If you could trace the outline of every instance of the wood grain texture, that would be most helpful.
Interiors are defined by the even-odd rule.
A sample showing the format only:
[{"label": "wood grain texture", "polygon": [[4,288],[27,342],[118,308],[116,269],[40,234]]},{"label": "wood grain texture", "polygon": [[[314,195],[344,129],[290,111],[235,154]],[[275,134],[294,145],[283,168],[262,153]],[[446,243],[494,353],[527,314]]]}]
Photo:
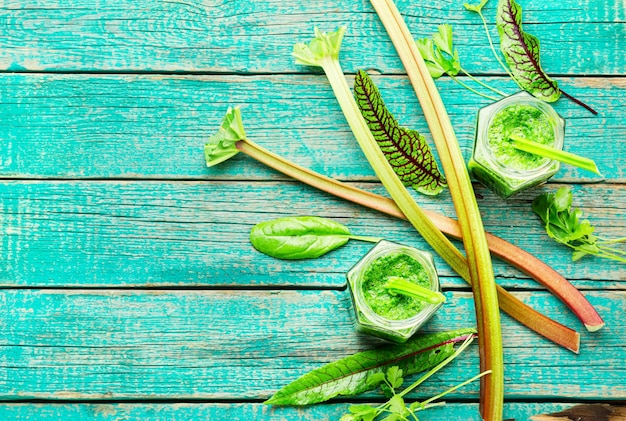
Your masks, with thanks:
[{"label": "wood grain texture", "polygon": [[[212,169],[205,168],[202,145],[217,128],[227,107],[241,104],[248,135],[264,147],[322,173],[378,193],[384,193],[355,143],[323,74],[295,63],[290,53],[295,42],[310,40],[315,25],[326,31],[348,25],[341,56],[350,83],[356,69],[369,68],[386,102],[402,123],[430,135],[398,57],[368,1],[81,0],[19,0],[0,4],[0,365],[0,420],[293,420],[338,419],[349,405],[344,402],[299,409],[267,407],[260,402],[291,380],[330,361],[374,346],[372,340],[355,332],[344,274],[371,246],[354,242],[316,261],[283,262],[262,255],[251,248],[247,237],[252,224],[278,216],[313,214],[339,220],[353,231],[427,248],[408,224],[326,196],[241,156]],[[525,420],[536,414],[557,412],[582,401],[626,401],[624,347],[626,266],[594,258],[572,263],[569,250],[550,241],[528,205],[536,194],[574,183],[575,202],[603,235],[616,238],[626,233],[626,129],[623,116],[626,112],[626,7],[622,0],[523,1],[525,29],[542,41],[542,63],[566,91],[599,110],[597,118],[563,98],[554,107],[567,120],[566,149],[596,160],[604,178],[564,166],[550,184],[503,202],[478,185],[479,204],[488,230],[543,258],[582,290],[608,324],[601,331],[589,334],[563,305],[519,272],[496,261],[497,281],[535,308],[582,333],[581,355],[565,352],[503,315],[506,373],[505,417]],[[463,66],[508,93],[516,90],[492,57],[479,18],[453,2],[397,0],[415,36],[429,36],[441,22],[452,23]],[[474,325],[474,308],[466,285],[438,258],[437,263],[449,302],[424,328],[428,332]],[[476,110],[488,103],[444,78],[437,82],[466,158],[471,152]],[[469,377],[479,369],[475,345],[466,354],[414,393],[411,398],[427,397]],[[424,413],[420,420],[477,420],[478,384],[473,384],[451,395],[448,406]],[[448,192],[437,198],[418,198],[423,207],[454,216]],[[484,10],[495,39],[494,0]],[[372,392],[349,401],[366,402],[382,398]]]},{"label": "wood grain texture", "polygon": [[[345,224],[357,235],[368,235],[430,249],[409,224],[339,200],[297,183],[256,182],[252,183],[201,182],[87,181],[69,183],[62,181],[4,181],[0,185],[0,251],[4,258],[0,270],[0,284],[8,286],[235,286],[309,286],[340,287],[345,285],[345,273],[372,247],[370,243],[353,242],[317,260],[284,261],[268,257],[254,250],[249,241],[249,231],[254,224],[282,216],[311,215],[326,217]],[[479,190],[484,223],[487,230],[540,257],[581,288],[625,288],[626,270],[623,264],[593,257],[572,263],[570,250],[552,241],[546,234],[537,217],[532,213],[530,203],[537,193],[555,190],[559,185],[549,185],[507,201],[500,200],[483,189]],[[596,184],[574,187],[575,206],[580,207],[604,236],[616,239],[626,231],[626,189],[621,185]],[[539,288],[537,284],[500,261],[494,268],[501,284],[510,287]],[[447,193],[440,198],[429,200],[419,198],[425,208],[455,216]],[[437,266],[445,287],[466,287],[443,261],[437,258]],[[364,184],[365,188],[382,193],[381,186]]]},{"label": "wood grain texture", "polygon": [[[13,421],[122,421],[148,421],[152,420],[167,421],[216,420],[247,421],[253,420],[260,421],[268,420],[279,421],[300,420],[304,421],[337,420],[346,412],[349,404],[326,404],[302,408],[280,407],[271,407],[256,403],[236,404],[223,404],[186,403],[182,404],[13,404],[0,404],[0,418]],[[420,413],[420,420],[425,421],[445,420],[450,421],[480,421],[477,404],[447,403],[444,408],[434,408]],[[544,413],[555,412],[566,408],[572,404],[556,403],[507,403],[504,407],[504,417],[521,421],[528,420],[530,416]]]},{"label": "wood grain texture", "polygon": [[[9,400],[24,399],[98,400],[141,399],[208,399],[219,400],[264,399],[284,385],[314,368],[373,346],[372,341],[354,332],[349,291],[228,291],[53,290],[0,290],[0,398]],[[527,330],[514,325],[508,317],[503,318],[507,399],[625,399],[624,380],[626,365],[621,353],[625,320],[623,316],[626,294],[622,292],[591,292],[588,297],[606,317],[607,327],[596,333],[583,332],[581,353],[577,355],[557,347]],[[447,303],[424,328],[427,332],[471,326],[475,320],[470,293],[447,293]],[[475,374],[478,369],[477,349],[474,345],[466,354],[419,388],[414,397],[428,397]],[[544,293],[516,293],[523,301],[542,308],[566,324],[574,324],[573,315],[564,314],[553,298]],[[456,392],[448,398],[476,399],[478,386],[474,384]],[[372,399],[377,394],[368,394],[361,399]]]},{"label": "wood grain texture", "polygon": [[[58,75],[14,74],[0,78],[0,101],[3,123],[0,127],[0,176],[14,178],[91,178],[264,179],[281,179],[277,174],[249,160],[230,162],[211,169],[205,167],[202,150],[207,138],[217,130],[228,106],[241,106],[248,136],[261,145],[300,164],[329,176],[346,180],[371,180],[375,177],[352,135],[325,78],[320,75],[236,76]],[[626,128],[622,122],[626,110],[626,78],[595,79],[587,78],[571,78],[562,80],[569,92],[598,109],[601,115],[595,116],[563,98],[554,107],[566,120],[566,150],[594,159],[607,181],[626,181],[626,168],[617,157],[626,156]],[[469,159],[473,143],[476,111],[491,102],[468,92],[448,79],[438,82],[465,157]],[[431,138],[414,93],[405,76],[375,77],[385,101],[402,125],[416,129]],[[585,171],[564,165],[553,180],[598,182],[602,178]],[[495,84],[515,93],[512,83],[493,77]]]},{"label": "wood grain texture", "polygon": [[[1,4],[0,67],[12,71],[130,71],[153,72],[172,71],[269,73],[310,71],[295,64],[290,55],[294,42],[309,40],[315,25],[328,32],[346,24],[348,30],[342,55],[348,68],[367,66],[388,73],[403,73],[399,60],[368,1],[327,1],[303,2],[294,0],[254,2],[243,0],[230,1],[102,0],[95,1],[24,0]],[[544,69],[550,73],[622,74],[625,66],[623,51],[626,47],[623,24],[626,13],[621,0],[545,2],[541,0],[523,1],[525,29],[541,38]],[[478,73],[491,72],[502,73],[490,50],[478,16],[466,11],[460,3],[438,0],[423,5],[407,0],[401,0],[398,5],[415,37],[431,36],[439,23],[450,22],[455,26],[457,44],[466,68]],[[484,8],[493,37],[497,38],[495,26],[495,1]]]}]

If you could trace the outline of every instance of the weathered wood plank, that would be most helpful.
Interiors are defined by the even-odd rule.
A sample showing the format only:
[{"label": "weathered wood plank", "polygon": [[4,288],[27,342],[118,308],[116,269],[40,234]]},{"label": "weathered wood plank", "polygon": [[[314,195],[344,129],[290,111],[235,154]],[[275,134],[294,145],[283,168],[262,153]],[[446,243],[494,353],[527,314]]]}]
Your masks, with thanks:
[{"label": "weathered wood plank", "polygon": [[[157,420],[161,421],[204,420],[260,421],[265,420],[279,421],[296,420],[308,421],[331,420],[338,420],[348,409],[349,404],[324,404],[304,408],[282,407],[271,407],[256,403],[234,404],[219,403],[209,404],[187,403],[183,404],[0,404],[0,418],[13,421],[83,421],[87,420],[98,421],[140,421]],[[444,419],[448,421],[480,421],[477,404],[448,402],[444,408],[434,408],[420,413],[420,420],[431,421]],[[560,411],[575,405],[563,403],[505,403],[504,416],[509,419],[528,420],[530,416]]]},{"label": "weathered wood plank", "polygon": [[[317,171],[336,178],[353,180],[374,180],[374,174],[359,149],[324,77],[308,75],[258,76],[187,76],[23,75],[4,75],[0,82],[0,102],[3,123],[0,128],[0,176],[15,178],[47,177],[62,178],[143,178],[278,179],[278,175],[245,158],[206,170],[202,150],[206,138],[216,131],[228,106],[242,105],[244,122],[250,138],[273,151]],[[555,107],[567,120],[566,149],[596,160],[606,180],[626,180],[626,168],[618,157],[626,156],[626,131],[622,117],[626,111],[626,78],[598,79],[578,78],[564,80],[570,92],[599,110],[598,118],[567,100],[560,100]],[[448,80],[438,82],[466,159],[471,154],[476,112],[489,101],[472,94]],[[386,101],[401,123],[430,136],[414,93],[405,77],[375,77]],[[599,176],[564,165],[554,180],[563,181],[599,181]],[[502,79],[494,78],[495,85],[504,86]]]},{"label": "weathered wood plank", "polygon": [[[102,290],[4,290],[0,292],[0,398],[7,400],[32,399],[82,400],[87,399],[264,399],[288,382],[323,364],[374,346],[372,342],[354,332],[349,291],[164,291]],[[577,355],[555,346],[526,329],[520,328],[507,317],[503,318],[507,398],[531,401],[558,399],[625,399],[626,395],[623,380],[626,375],[626,363],[622,355],[626,293],[618,292],[590,292],[590,300],[606,314],[607,327],[596,333],[583,332],[581,354]],[[474,323],[473,303],[470,293],[447,293],[448,301],[424,329],[434,331],[465,327]],[[464,356],[419,388],[414,397],[427,397],[467,378],[478,371],[477,349],[474,345]],[[566,324],[574,325],[573,316],[563,312],[556,300],[544,293],[515,293],[530,305],[539,306]],[[478,385],[473,384],[451,395],[449,399],[477,399]]]},{"label": "weathered wood plank", "polygon": [[[372,245],[367,243],[354,242],[317,260],[282,261],[257,253],[248,242],[249,229],[256,223],[282,216],[313,215],[328,217],[346,224],[354,233],[385,238],[429,249],[409,224],[334,198],[297,183],[256,182],[252,183],[201,182],[85,181],[71,183],[60,181],[4,181],[0,186],[0,247],[3,263],[0,267],[0,284],[8,286],[169,286],[176,285],[321,286],[340,287],[345,284],[345,273]],[[479,201],[487,230],[508,240],[541,258],[581,288],[624,288],[626,269],[623,264],[590,257],[572,263],[570,250],[550,240],[531,210],[530,201],[541,192],[554,190],[557,186],[549,185],[505,202],[482,189],[477,190],[483,196]],[[626,190],[623,185],[575,185],[575,205],[583,210],[597,228],[597,233],[613,239],[626,233]],[[537,284],[503,263],[497,262],[494,268],[502,286],[536,288]],[[455,215],[447,193],[438,199],[418,198],[424,207],[451,216]],[[445,287],[465,286],[442,260],[436,259]],[[383,193],[379,185],[361,184],[364,188]]]},{"label": "weathered wood plank", "polygon": [[[343,57],[348,67],[367,66],[389,73],[404,72],[385,32],[368,1],[326,1],[304,2],[294,0],[265,2],[235,1],[153,1],[149,0],[97,1],[28,0],[1,4],[0,10],[0,68],[15,71],[26,70],[81,71],[143,71],[262,72],[304,72],[308,70],[296,65],[290,55],[293,43],[310,39],[314,25],[328,31],[342,25],[348,25]],[[538,36],[542,43],[542,58],[545,69],[552,74],[623,74],[625,65],[623,52],[626,46],[623,29],[626,13],[621,0],[545,2],[541,0],[526,0],[522,3],[526,30]],[[465,10],[460,3],[437,0],[424,4],[403,0],[397,2],[415,37],[429,36],[439,24],[449,22],[455,26],[457,44],[466,68],[476,72],[502,72],[492,54],[478,16]],[[497,38],[495,26],[495,1],[484,8],[493,38]]]}]

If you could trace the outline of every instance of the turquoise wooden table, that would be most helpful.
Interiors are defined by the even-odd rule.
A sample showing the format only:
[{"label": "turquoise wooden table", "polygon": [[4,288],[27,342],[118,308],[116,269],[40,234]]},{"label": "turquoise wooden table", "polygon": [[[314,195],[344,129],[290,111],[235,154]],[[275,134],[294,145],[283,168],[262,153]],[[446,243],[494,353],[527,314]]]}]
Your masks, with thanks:
[{"label": "turquoise wooden table", "polygon": [[[385,194],[356,143],[323,74],[295,63],[290,53],[294,43],[311,39],[314,26],[326,31],[347,26],[340,58],[350,84],[357,69],[368,69],[398,120],[430,137],[423,115],[388,35],[368,1],[332,1],[24,0],[0,2],[0,420],[338,420],[352,402],[381,402],[376,392],[306,408],[272,407],[261,403],[288,382],[321,365],[374,346],[371,340],[355,332],[345,273],[372,245],[354,242],[314,261],[278,261],[253,250],[247,236],[255,223],[282,216],[314,215],[332,218],[356,232],[429,249],[408,223],[335,198],[297,182],[241,154],[217,167],[205,167],[203,144],[216,131],[228,106],[240,106],[249,138],[268,149],[323,174],[376,193]],[[541,39],[543,68],[567,91],[598,110],[597,117],[563,97],[554,106],[566,120],[566,148],[596,160],[603,176],[564,166],[548,184],[503,201],[478,184],[475,188],[486,229],[543,259],[580,289],[607,322],[602,330],[590,334],[563,304],[525,274],[495,259],[496,281],[526,303],[582,334],[579,355],[558,347],[503,315],[506,402],[505,417],[522,420],[582,403],[618,403],[626,400],[626,264],[588,256],[573,263],[570,250],[550,240],[529,206],[535,196],[567,185],[574,191],[574,202],[602,235],[613,238],[626,236],[626,13],[623,1],[522,0],[525,29]],[[415,38],[431,35],[441,23],[452,23],[463,66],[481,79],[512,94],[516,90],[491,53],[478,16],[465,10],[460,1],[397,1]],[[473,302],[469,288],[440,258],[436,262],[448,302],[423,329],[432,332],[475,325]],[[491,102],[465,91],[446,77],[436,81],[467,159],[471,151],[477,109]],[[426,398],[479,372],[477,346],[472,348],[410,395],[411,399]],[[446,406],[421,413],[422,420],[477,420],[478,383],[449,394]],[[424,208],[455,217],[450,195],[446,191],[436,198],[417,197]],[[497,38],[494,0],[483,9],[493,37]]]}]

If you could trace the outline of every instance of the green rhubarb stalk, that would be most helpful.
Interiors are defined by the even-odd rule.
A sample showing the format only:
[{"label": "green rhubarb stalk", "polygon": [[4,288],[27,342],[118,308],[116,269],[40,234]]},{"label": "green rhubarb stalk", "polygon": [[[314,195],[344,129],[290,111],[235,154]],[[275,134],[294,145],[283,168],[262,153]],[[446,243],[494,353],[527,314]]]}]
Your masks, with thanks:
[{"label": "green rhubarb stalk", "polygon": [[446,298],[442,293],[421,286],[401,277],[395,276],[389,276],[385,285],[384,286],[388,291],[394,294],[400,294],[420,300],[430,304],[439,304],[445,302]]},{"label": "green rhubarb stalk", "polygon": [[408,28],[396,6],[392,0],[370,0],[385,27],[401,59],[421,105],[440,157],[461,228],[474,297],[479,340],[481,372],[490,370],[491,374],[481,378],[481,395],[480,404],[482,417],[487,420],[502,420],[504,392],[504,372],[503,351],[497,293],[491,259],[482,222],[468,172],[450,120],[435,84]]},{"label": "green rhubarb stalk", "polygon": [[516,149],[529,153],[551,159],[589,171],[593,172],[598,175],[602,176],[593,160],[568,152],[545,145],[522,137],[512,133],[509,137],[512,144]]},{"label": "green rhubarb stalk", "polygon": [[463,256],[421,210],[415,202],[412,196],[395,173],[383,154],[368,127],[349,88],[338,59],[339,51],[345,29],[343,27],[336,31],[328,34],[315,29],[315,37],[309,44],[299,43],[295,45],[293,53],[297,63],[322,68],[326,75],[347,121],[357,141],[377,176],[392,198],[408,219],[429,244],[447,261],[458,267],[464,266]]}]

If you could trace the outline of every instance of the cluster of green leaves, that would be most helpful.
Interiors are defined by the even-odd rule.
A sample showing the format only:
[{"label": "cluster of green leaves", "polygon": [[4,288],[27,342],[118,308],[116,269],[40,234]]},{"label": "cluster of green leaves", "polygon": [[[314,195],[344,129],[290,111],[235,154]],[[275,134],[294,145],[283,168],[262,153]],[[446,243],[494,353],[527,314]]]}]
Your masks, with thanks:
[{"label": "cluster of green leaves", "polygon": [[438,32],[434,33],[431,38],[423,38],[416,40],[416,44],[421,55],[424,59],[430,74],[434,78],[438,78],[445,74],[456,76],[461,70],[461,66],[458,51],[453,46],[453,34],[451,25],[447,24],[438,25]]},{"label": "cluster of green leaves", "polygon": [[611,246],[614,244],[626,242],[626,237],[612,240],[604,239],[595,235],[595,229],[588,219],[581,219],[583,213],[579,208],[572,208],[573,196],[571,190],[565,186],[552,193],[545,193],[535,198],[532,204],[532,209],[541,219],[548,235],[556,241],[573,249],[572,259],[576,261],[586,255],[593,255],[626,263],[626,250],[619,249]]},{"label": "cluster of green leaves", "polygon": [[373,421],[381,414],[385,415],[384,421],[406,420],[410,417],[417,420],[416,412],[427,407],[420,402],[413,402],[407,406],[402,393],[396,390],[403,386],[404,380],[402,371],[398,366],[393,366],[388,369],[386,373],[377,373],[369,377],[367,381],[372,384],[380,385],[383,392],[390,399],[385,403],[378,406],[367,405],[363,404],[359,405],[352,405],[348,408],[350,412],[341,417],[339,421]]},{"label": "cluster of green leaves", "polygon": [[416,40],[416,44],[421,56],[424,60],[430,75],[436,79],[446,74],[463,87],[479,95],[492,100],[497,100],[498,98],[480,92],[471,87],[455,77],[460,73],[463,73],[476,83],[484,87],[501,96],[507,95],[502,92],[477,79],[467,72],[461,65],[457,49],[453,45],[453,33],[452,26],[448,24],[443,24],[438,26],[438,32],[434,33],[431,38],[423,38]]}]

